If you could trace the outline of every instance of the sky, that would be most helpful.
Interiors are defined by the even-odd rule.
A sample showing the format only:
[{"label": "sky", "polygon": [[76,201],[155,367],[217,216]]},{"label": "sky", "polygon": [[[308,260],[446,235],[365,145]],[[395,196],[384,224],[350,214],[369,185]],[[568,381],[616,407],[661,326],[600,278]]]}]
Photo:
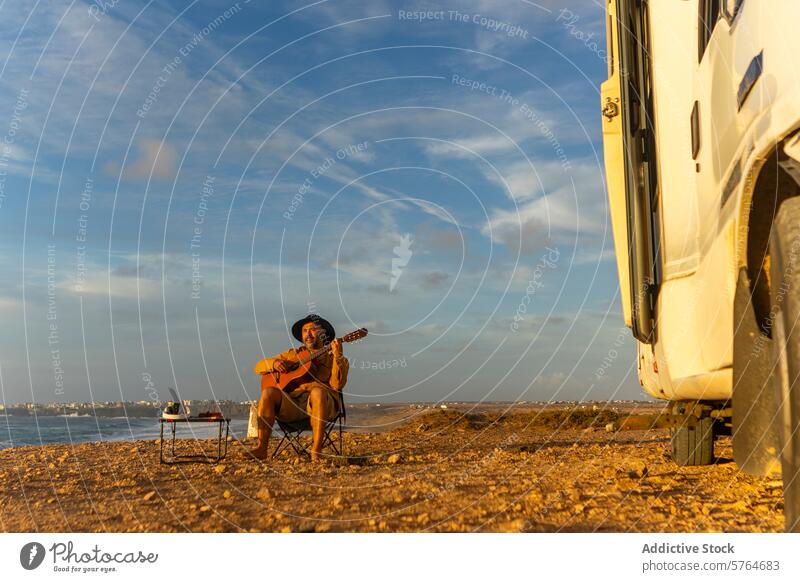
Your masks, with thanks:
[{"label": "sky", "polygon": [[297,344],[289,332],[292,323],[312,311],[330,320],[339,336],[365,326],[369,337],[344,347],[352,368],[346,391],[350,402],[640,399],[634,342],[622,319],[603,169],[599,86],[606,75],[603,1],[597,0],[413,2],[274,2],[97,0],[60,2],[0,2],[0,384],[2,402],[160,400],[175,386],[183,398],[254,399],[260,394],[253,364]]}]

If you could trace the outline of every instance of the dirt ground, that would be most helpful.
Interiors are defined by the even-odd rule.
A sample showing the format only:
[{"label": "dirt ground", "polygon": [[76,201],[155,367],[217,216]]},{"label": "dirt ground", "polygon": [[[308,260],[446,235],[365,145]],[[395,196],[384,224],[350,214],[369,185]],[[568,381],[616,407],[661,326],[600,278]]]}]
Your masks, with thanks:
[{"label": "dirt ground", "polygon": [[[159,465],[158,445],[151,441],[24,447],[0,451],[0,531],[118,532],[363,531],[632,532],[774,532],[783,530],[781,479],[753,477],[739,471],[733,462],[729,436],[720,438],[716,446],[717,463],[703,467],[676,467],[668,457],[669,435],[665,430],[607,433],[603,427],[617,414],[608,410],[517,410],[505,413],[492,409],[466,414],[453,409],[425,411],[386,433],[345,433],[346,460],[313,465],[289,453],[266,463],[249,458],[245,452],[250,443],[231,442],[228,457],[218,465],[195,464]],[[212,443],[182,442],[185,452],[202,445],[210,452]]]}]

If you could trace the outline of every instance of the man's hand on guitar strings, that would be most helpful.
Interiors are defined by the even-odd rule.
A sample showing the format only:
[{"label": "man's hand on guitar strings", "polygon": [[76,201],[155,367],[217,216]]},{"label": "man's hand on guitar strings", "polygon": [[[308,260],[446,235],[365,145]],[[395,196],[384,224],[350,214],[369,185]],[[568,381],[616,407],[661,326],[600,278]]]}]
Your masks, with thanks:
[{"label": "man's hand on guitar strings", "polygon": [[343,350],[342,349],[342,343],[340,339],[336,337],[330,344],[332,353],[335,358],[338,359],[342,357]]}]

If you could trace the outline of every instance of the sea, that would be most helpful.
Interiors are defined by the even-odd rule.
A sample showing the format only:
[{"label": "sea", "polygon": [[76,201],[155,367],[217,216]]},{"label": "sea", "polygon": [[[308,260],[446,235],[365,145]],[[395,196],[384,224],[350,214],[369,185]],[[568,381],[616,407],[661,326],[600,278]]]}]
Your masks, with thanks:
[{"label": "sea", "polygon": [[[160,426],[158,417],[109,417],[89,415],[29,416],[8,415],[0,414],[0,449],[22,446],[56,444],[74,444],[96,441],[121,441],[154,440],[159,438]],[[381,404],[348,404],[345,430],[349,432],[383,432],[391,430],[434,408],[448,408],[440,403],[385,403]],[[218,433],[218,426],[215,422],[208,425],[193,423],[187,427],[181,427],[177,432],[177,438],[214,438]],[[452,407],[474,412],[479,410],[508,409],[509,403],[448,403]],[[247,433],[247,419],[233,419],[230,423],[230,435],[239,440],[244,440]]]},{"label": "sea", "polygon": [[[0,415],[0,449],[32,445],[43,445],[60,443],[73,444],[96,441],[126,441],[159,439],[160,425],[157,417],[103,417],[91,415],[81,416],[24,416]],[[218,426],[215,422],[208,425],[193,423],[190,430],[177,430],[177,438],[212,438],[218,434]],[[233,419],[230,423],[230,433],[234,438],[245,439],[247,431],[247,419]]]}]

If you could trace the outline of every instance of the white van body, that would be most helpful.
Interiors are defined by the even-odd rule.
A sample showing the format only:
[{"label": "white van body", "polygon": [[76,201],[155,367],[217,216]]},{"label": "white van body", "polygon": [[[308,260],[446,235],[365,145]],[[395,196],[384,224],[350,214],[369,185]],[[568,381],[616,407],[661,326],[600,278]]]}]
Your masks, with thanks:
[{"label": "white van body", "polygon": [[[777,286],[769,280],[775,218],[785,200],[800,197],[800,35],[796,30],[800,17],[800,0],[607,0],[608,80],[600,87],[607,184],[624,318],[637,340],[638,374],[643,388],[650,396],[672,402],[673,414],[713,417],[715,436],[721,430],[734,434],[734,459],[747,471],[762,474],[777,471],[781,448],[786,472],[787,439],[794,439],[791,470],[800,476],[800,431],[795,404],[788,408],[779,403],[800,394],[783,379],[783,392],[773,390],[775,364],[787,350],[785,341],[779,358],[772,340]],[[794,495],[795,527],[800,528],[800,488]]]}]

